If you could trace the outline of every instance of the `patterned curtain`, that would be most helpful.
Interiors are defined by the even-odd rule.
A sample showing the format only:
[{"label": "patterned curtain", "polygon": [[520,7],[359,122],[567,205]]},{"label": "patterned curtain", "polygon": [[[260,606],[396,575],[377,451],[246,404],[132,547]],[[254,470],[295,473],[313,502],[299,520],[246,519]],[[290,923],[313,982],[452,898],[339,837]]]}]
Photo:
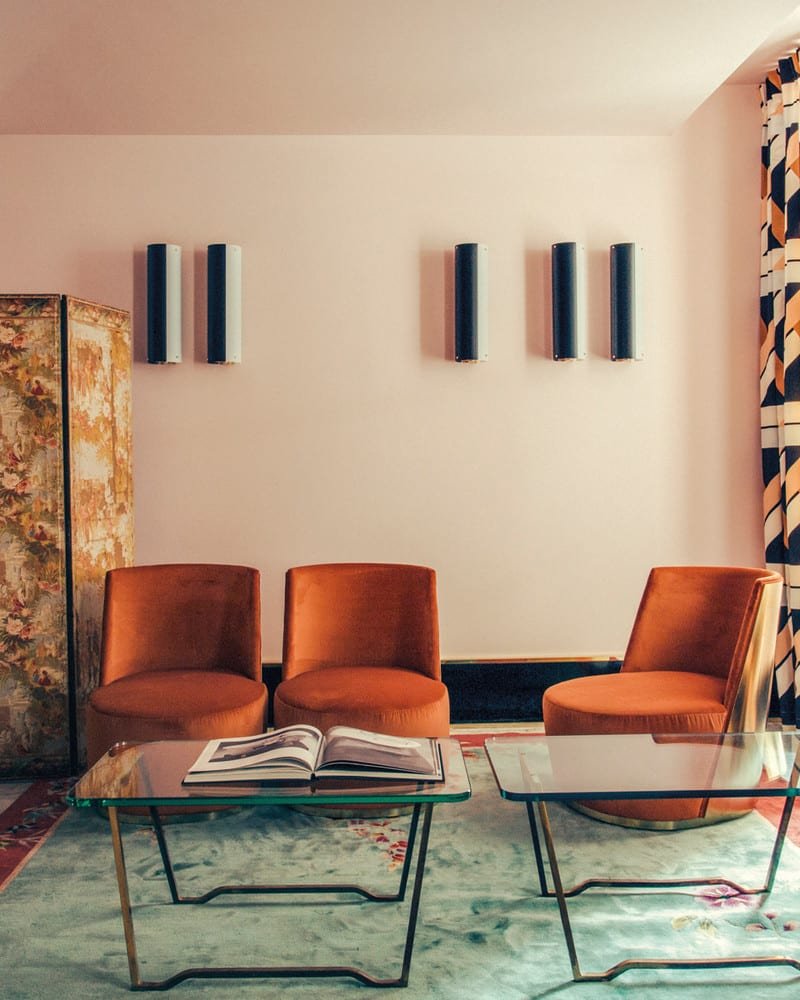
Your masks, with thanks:
[{"label": "patterned curtain", "polygon": [[800,725],[800,519],[800,144],[800,52],[782,60],[761,87],[762,127],[762,184],[760,308],[761,318],[761,407],[766,565],[782,574],[785,582],[776,655],[776,680],[783,723],[795,726]]}]

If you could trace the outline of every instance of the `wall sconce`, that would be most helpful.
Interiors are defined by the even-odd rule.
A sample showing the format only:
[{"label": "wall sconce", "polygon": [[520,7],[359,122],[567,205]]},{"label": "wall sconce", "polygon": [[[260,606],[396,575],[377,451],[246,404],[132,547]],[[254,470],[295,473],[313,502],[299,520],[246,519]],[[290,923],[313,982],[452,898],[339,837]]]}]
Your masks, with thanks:
[{"label": "wall sconce", "polygon": [[232,364],[241,362],[242,306],[241,302],[242,284],[241,263],[242,251],[240,246],[223,244],[212,244],[208,246],[207,273],[207,362],[215,364]]},{"label": "wall sconce", "polygon": [[488,360],[488,246],[472,243],[455,245],[454,317],[455,321],[455,361],[460,362],[475,362]]},{"label": "wall sconce", "polygon": [[553,244],[551,248],[553,360],[577,360],[586,358],[586,302],[585,251],[582,245],[567,242]]},{"label": "wall sconce", "polygon": [[610,322],[611,360],[643,360],[641,311],[642,249],[633,243],[621,243],[610,246],[610,290],[611,312]]},{"label": "wall sconce", "polygon": [[147,361],[152,364],[181,363],[181,329],[182,321],[181,298],[181,246],[161,243],[147,245]]}]

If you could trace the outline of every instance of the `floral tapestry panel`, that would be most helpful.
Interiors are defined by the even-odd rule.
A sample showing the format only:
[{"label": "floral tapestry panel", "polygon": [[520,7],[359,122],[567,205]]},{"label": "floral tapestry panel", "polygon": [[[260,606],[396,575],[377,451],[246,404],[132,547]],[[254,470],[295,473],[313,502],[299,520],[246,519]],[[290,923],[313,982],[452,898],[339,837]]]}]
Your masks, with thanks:
[{"label": "floral tapestry panel", "polygon": [[131,362],[130,315],[124,311],[62,296],[0,296],[0,776],[64,773],[84,760],[83,718],[86,697],[98,680],[104,579],[107,568],[133,562],[130,390]]},{"label": "floral tapestry panel", "polygon": [[84,757],[83,721],[86,699],[98,682],[104,579],[108,569],[133,563],[133,491],[131,445],[131,329],[129,312],[71,298],[67,298],[68,346],[67,350],[72,553],[77,721],[80,760]]},{"label": "floral tapestry panel", "polygon": [[67,758],[69,745],[68,702],[69,675],[66,627],[66,551],[64,502],[60,304],[59,297],[0,296],[0,771],[7,773],[46,771]]}]

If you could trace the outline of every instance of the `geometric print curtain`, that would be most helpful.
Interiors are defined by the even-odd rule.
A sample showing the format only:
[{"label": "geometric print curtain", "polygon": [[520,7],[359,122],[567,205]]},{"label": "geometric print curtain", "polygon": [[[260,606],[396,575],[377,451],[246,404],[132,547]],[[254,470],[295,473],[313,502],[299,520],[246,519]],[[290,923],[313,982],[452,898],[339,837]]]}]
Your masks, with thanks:
[{"label": "geometric print curtain", "polygon": [[784,584],[775,667],[782,722],[796,727],[800,723],[800,63],[797,53],[781,61],[761,87],[762,131],[760,324],[761,413],[766,566],[783,574]]}]

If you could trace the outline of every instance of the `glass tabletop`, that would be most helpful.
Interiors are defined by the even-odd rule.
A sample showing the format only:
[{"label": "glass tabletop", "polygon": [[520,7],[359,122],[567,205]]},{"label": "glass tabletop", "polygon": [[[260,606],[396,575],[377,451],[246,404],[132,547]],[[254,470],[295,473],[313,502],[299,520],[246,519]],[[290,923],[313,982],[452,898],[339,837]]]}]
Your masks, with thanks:
[{"label": "glass tabletop", "polygon": [[501,796],[515,801],[564,801],[584,799],[608,799],[765,796],[790,797],[798,794],[798,756],[800,752],[800,732],[767,731],[762,733],[710,734],[640,734],[572,736],[512,735],[489,738],[484,744]]},{"label": "glass tabletop", "polygon": [[441,739],[445,780],[434,782],[363,780],[325,778],[291,784],[247,783],[227,783],[182,785],[182,779],[205,745],[206,741],[167,741],[115,745],[75,784],[66,797],[67,804],[78,807],[103,806],[270,805],[388,803],[430,803],[460,801],[469,798],[471,789],[460,745],[455,739]]}]

